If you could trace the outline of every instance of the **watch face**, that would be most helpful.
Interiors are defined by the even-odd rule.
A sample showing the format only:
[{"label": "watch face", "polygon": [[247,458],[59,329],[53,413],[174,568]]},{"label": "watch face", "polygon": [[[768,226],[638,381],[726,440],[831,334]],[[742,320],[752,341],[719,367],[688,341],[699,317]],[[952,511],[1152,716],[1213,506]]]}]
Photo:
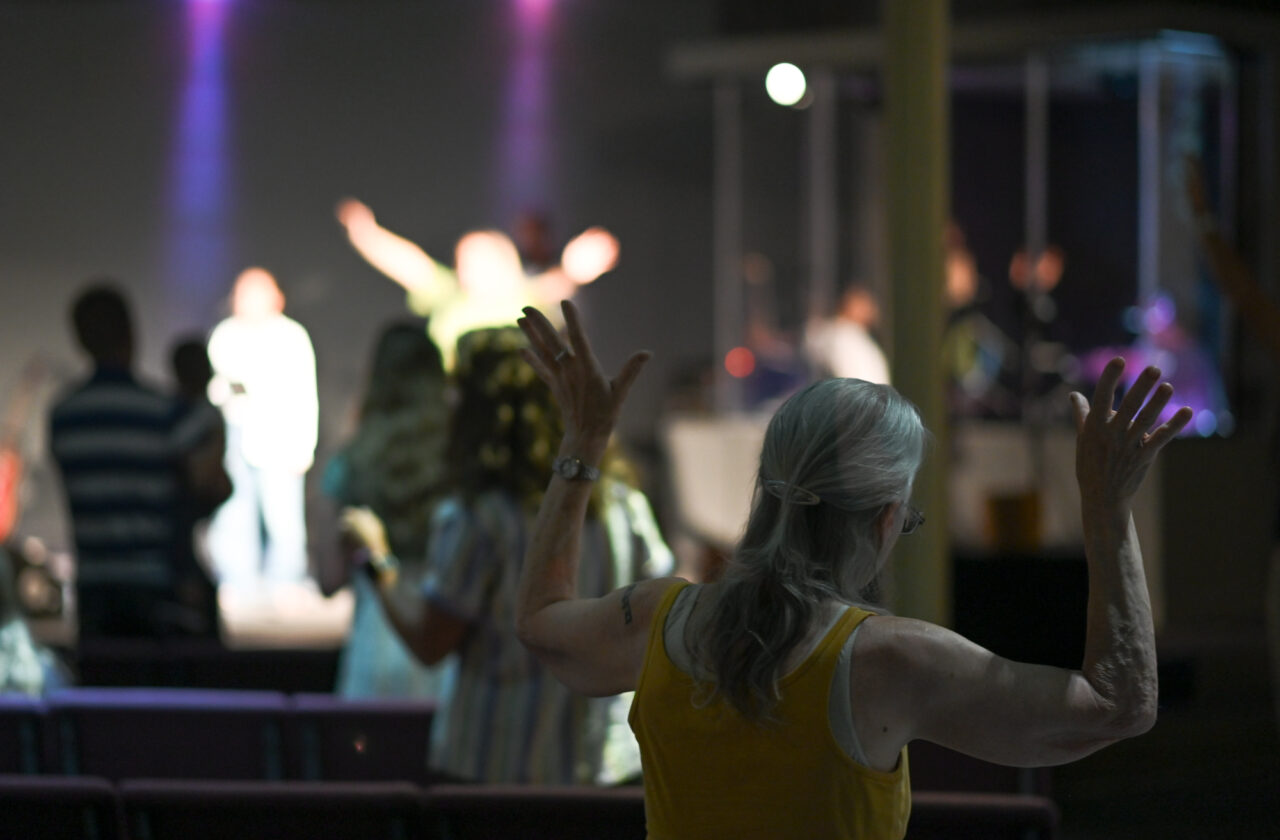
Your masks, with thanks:
[{"label": "watch face", "polygon": [[561,477],[567,479],[573,479],[579,474],[580,468],[580,462],[572,458],[562,458],[556,460],[553,466],[556,473]]}]

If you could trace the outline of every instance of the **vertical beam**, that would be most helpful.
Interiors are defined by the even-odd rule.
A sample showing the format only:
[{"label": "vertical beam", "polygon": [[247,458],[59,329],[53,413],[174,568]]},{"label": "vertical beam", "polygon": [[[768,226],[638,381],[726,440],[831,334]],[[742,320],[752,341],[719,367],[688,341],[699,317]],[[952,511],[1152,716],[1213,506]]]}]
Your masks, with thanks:
[{"label": "vertical beam", "polygon": [[714,334],[715,408],[722,413],[741,408],[741,382],[728,375],[724,366],[725,354],[741,342],[745,317],[744,292],[742,278],[743,163],[741,93],[737,82],[727,78],[716,81],[714,92],[713,270],[715,279],[714,314]]},{"label": "vertical beam", "polygon": [[810,272],[807,310],[810,318],[828,318],[834,309],[838,284],[839,260],[837,217],[836,117],[837,103],[835,80],[829,69],[811,71],[810,78],[813,101],[808,112],[808,251]]},{"label": "vertical beam", "polygon": [[1138,276],[1137,303],[1142,304],[1149,302],[1160,288],[1159,222],[1161,209],[1160,112],[1160,89],[1161,63],[1160,48],[1156,43],[1142,46],[1139,63],[1138,121],[1139,169],[1138,192]]},{"label": "vertical beam", "polygon": [[1026,312],[1020,362],[1022,379],[1021,405],[1023,421],[1027,430],[1032,484],[1029,489],[1042,494],[1046,486],[1045,463],[1045,433],[1043,413],[1035,407],[1038,372],[1034,358],[1035,350],[1044,338],[1037,313],[1047,292],[1039,287],[1038,262],[1048,244],[1049,102],[1049,67],[1044,55],[1033,53],[1027,57],[1025,66],[1024,171],[1024,246],[1027,257],[1029,276],[1026,291]]},{"label": "vertical beam", "polygon": [[931,522],[917,534],[898,542],[894,567],[895,607],[901,614],[941,623],[951,622],[951,568],[947,530],[947,478],[949,451],[944,379],[941,364],[941,334],[945,316],[943,302],[944,254],[943,232],[950,204],[947,66],[949,46],[949,0],[886,0],[882,3],[885,46],[884,71],[886,100],[886,185],[894,331],[892,369],[895,386],[919,407],[925,423],[936,437],[915,485],[915,497]]}]

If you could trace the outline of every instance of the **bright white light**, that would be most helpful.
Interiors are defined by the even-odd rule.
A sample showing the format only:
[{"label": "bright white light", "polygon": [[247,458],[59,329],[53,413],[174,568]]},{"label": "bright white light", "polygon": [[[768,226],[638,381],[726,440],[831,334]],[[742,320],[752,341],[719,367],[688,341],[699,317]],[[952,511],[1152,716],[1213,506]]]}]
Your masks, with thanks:
[{"label": "bright white light", "polygon": [[807,85],[804,74],[798,67],[790,63],[780,63],[773,66],[766,75],[765,84],[766,90],[771,99],[777,104],[785,106],[793,106],[805,96]]}]

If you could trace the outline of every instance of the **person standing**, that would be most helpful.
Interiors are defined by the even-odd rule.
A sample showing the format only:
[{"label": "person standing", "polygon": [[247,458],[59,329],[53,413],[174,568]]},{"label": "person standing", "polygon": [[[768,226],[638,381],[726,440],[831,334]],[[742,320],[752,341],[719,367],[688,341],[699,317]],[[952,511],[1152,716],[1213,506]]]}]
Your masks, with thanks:
[{"label": "person standing", "polygon": [[127,300],[113,283],[99,280],[77,297],[70,313],[78,342],[93,362],[93,372],[56,401],[50,413],[49,447],[60,471],[70,515],[77,561],[76,590],[80,638],[158,636],[168,632],[169,598],[176,574],[172,550],[178,529],[176,502],[181,486],[179,467],[181,454],[176,438],[182,412],[176,400],[138,381],[133,373],[134,333]]},{"label": "person standing", "polygon": [[208,353],[215,374],[210,384],[209,398],[222,409],[227,426],[227,468],[235,490],[212,518],[208,535],[209,551],[219,581],[240,589],[253,588],[263,579],[275,583],[299,582],[306,577],[307,567],[303,477],[312,464],[317,440],[318,408],[314,352],[306,329],[284,314],[285,298],[273,276],[263,268],[251,267],[239,274],[232,291],[232,315],[217,325],[209,338]]},{"label": "person standing", "polygon": [[[463,235],[456,244],[452,269],[427,254],[419,245],[380,225],[370,208],[354,198],[340,202],[336,215],[354,249],[372,266],[405,289],[409,310],[428,319],[428,331],[441,351],[446,372],[454,369],[456,343],[465,334],[473,330],[514,325],[525,305],[547,306],[572,297],[579,287],[591,283],[615,267],[620,249],[616,238],[604,228],[591,227],[574,237],[561,251],[559,264],[527,271],[515,242],[499,230],[473,230]],[[537,262],[550,261],[544,241],[535,249]],[[546,235],[535,224],[532,231],[522,231],[522,241]]]}]

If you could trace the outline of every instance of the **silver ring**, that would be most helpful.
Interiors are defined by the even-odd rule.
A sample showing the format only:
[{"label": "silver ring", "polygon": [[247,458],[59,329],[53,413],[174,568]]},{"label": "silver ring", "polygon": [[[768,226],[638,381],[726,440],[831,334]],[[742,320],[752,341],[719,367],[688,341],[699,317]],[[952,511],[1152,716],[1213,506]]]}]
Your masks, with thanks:
[{"label": "silver ring", "polygon": [[572,352],[570,348],[564,347],[554,356],[554,361],[558,363],[562,361],[564,358],[572,356]]}]

